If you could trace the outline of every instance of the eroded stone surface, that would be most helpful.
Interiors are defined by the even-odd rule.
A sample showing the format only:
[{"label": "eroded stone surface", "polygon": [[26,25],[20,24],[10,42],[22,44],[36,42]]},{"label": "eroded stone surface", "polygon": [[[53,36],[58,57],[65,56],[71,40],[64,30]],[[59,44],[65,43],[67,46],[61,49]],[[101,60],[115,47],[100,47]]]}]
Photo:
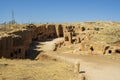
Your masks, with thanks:
[{"label": "eroded stone surface", "polygon": [[[79,44],[78,50],[82,51],[86,51],[90,54],[109,54],[120,53],[119,40],[119,39],[108,37],[109,34],[113,35],[116,33],[118,33],[118,31],[117,27],[112,32],[108,32],[110,31],[109,29],[110,27],[111,31],[113,27],[112,26],[118,26],[118,28],[120,24],[119,23],[109,22],[104,23],[100,22],[84,22],[86,23],[66,24],[38,24],[36,25],[32,24],[26,25],[22,25],[14,26],[15,29],[14,29],[11,27],[5,31],[4,29],[0,29],[2,30],[0,33],[0,57],[13,58],[25,58],[25,55],[28,54],[28,49],[32,42],[36,40],[43,41],[50,40],[54,38],[60,37],[64,37],[64,41],[60,42],[62,43],[55,44],[55,49],[56,51],[56,47],[60,47],[62,45],[66,46],[67,45],[75,44]],[[110,40],[112,40],[116,43],[111,44],[110,43],[109,45]],[[109,26],[109,28],[108,28],[105,26]],[[105,41],[109,41],[109,42],[105,42]],[[107,30],[106,32],[104,31]],[[101,36],[102,33],[102,38]],[[96,36],[98,37],[95,37]]]}]

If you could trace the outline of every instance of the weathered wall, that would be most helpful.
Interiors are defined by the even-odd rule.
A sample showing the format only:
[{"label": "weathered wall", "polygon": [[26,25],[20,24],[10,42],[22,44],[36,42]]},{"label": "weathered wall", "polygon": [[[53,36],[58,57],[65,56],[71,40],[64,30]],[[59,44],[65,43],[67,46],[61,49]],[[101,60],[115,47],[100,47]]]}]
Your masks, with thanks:
[{"label": "weathered wall", "polygon": [[7,35],[2,35],[0,38],[0,57],[13,58],[25,58],[25,57],[26,52],[28,55],[27,51],[29,47],[29,45],[33,42],[31,41],[38,40],[43,41],[49,39],[55,38],[58,37],[62,37],[63,35],[64,34],[60,32],[62,32],[62,25],[58,25],[58,26],[51,24],[38,25],[38,26],[31,24],[26,26],[25,27],[24,25],[22,29],[18,30],[11,31],[6,34]]},{"label": "weathered wall", "polygon": [[56,25],[56,31],[57,37],[63,37],[64,33],[63,32],[63,25],[59,24],[60,25]]},{"label": "weathered wall", "polygon": [[[3,56],[9,57],[10,55],[10,53],[12,50],[13,41],[11,36],[7,35],[0,38],[0,56],[5,55]],[[6,55],[6,53],[7,53],[7,54]]]},{"label": "weathered wall", "polygon": [[93,27],[93,29],[91,28],[86,28],[82,26],[70,25],[65,25],[64,30],[64,40],[66,45],[71,44],[75,44],[79,43],[80,45],[80,49],[79,47],[80,51],[87,51],[87,53],[92,54],[103,54],[101,55],[106,54],[120,53],[120,48],[115,49],[117,48],[113,47],[115,48],[110,48],[113,46],[108,46],[107,44],[98,42],[96,41],[92,41],[91,39],[93,35],[94,37],[94,34],[97,34],[99,30],[98,29],[96,30],[95,31]]},{"label": "weathered wall", "polygon": [[[80,50],[82,51],[86,51],[91,54],[107,54],[120,53],[120,49],[119,47],[109,46],[105,44],[100,43],[96,41],[92,41],[91,38],[93,35],[98,33],[99,29],[100,28],[95,29],[90,27],[87,25],[82,26],[82,24],[79,26],[71,24],[47,24],[37,25],[31,24],[29,25],[20,26],[20,28],[14,30],[6,33],[6,31],[4,35],[2,34],[0,34],[0,57],[15,58],[25,58],[26,52],[28,55],[27,51],[31,43],[35,40],[44,41],[48,39],[52,39],[58,37],[64,37],[64,45],[76,44],[79,43],[80,45]],[[91,26],[93,26],[92,24]]]}]

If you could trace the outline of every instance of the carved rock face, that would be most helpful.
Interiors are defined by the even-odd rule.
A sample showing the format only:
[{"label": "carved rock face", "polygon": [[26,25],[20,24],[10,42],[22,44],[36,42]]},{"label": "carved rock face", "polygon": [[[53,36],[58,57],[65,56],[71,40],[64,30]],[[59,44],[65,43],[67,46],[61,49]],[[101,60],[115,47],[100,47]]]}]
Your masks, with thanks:
[{"label": "carved rock face", "polygon": [[74,30],[74,26],[66,26],[67,31],[69,32],[73,32]]},{"label": "carved rock face", "polygon": [[30,44],[31,44],[33,40],[39,40],[43,41],[48,39],[55,38],[58,36],[59,37],[63,37],[63,29],[62,25],[59,25],[57,28],[56,25],[51,24],[41,25],[37,26],[33,24],[31,24],[26,26],[22,27],[24,26],[20,27],[23,29],[11,31],[10,34],[8,31],[9,36],[4,36],[0,38],[0,57],[4,56],[2,57],[13,58],[25,58],[25,55],[28,49]]}]

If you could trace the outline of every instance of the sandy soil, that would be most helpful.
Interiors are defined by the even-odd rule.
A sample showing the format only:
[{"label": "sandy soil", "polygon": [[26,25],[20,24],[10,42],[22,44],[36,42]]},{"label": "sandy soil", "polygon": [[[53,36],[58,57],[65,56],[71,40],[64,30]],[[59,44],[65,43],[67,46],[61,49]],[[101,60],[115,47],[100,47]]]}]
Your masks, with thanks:
[{"label": "sandy soil", "polygon": [[[58,38],[57,40],[55,40],[47,42],[42,42],[42,45],[43,43],[41,50],[45,51],[44,55],[45,54],[48,54],[50,56],[55,57],[64,61],[68,63],[72,63],[73,64],[77,61],[79,61],[81,66],[80,67],[81,72],[80,70],[80,72],[85,74],[86,78],[86,80],[120,80],[120,75],[119,77],[120,71],[120,61],[113,60],[106,57],[107,56],[93,55],[81,55],[76,52],[77,53],[73,53],[74,48],[76,48],[75,45],[70,47],[72,48],[68,50],[67,48],[66,50],[66,47],[63,47],[54,52],[53,52],[49,50],[53,50],[50,48],[54,47],[53,43],[57,43],[55,42],[59,40]],[[68,47],[70,46],[66,46]]]},{"label": "sandy soil", "polygon": [[0,59],[0,80],[83,80],[81,79],[79,78],[83,76],[82,75],[78,75],[74,74],[73,69],[73,67],[72,66],[65,63],[57,60],[54,58],[52,58],[46,55],[41,54],[39,57],[41,58],[38,60],[16,60],[4,59]]},{"label": "sandy soil", "polygon": [[[81,74],[75,74],[74,71],[74,67],[72,65],[68,64],[63,61],[59,60],[54,57],[52,57],[46,54],[47,52],[51,52],[53,49],[54,45],[51,41],[49,45],[48,42],[36,42],[38,41],[34,42],[30,48],[30,52],[28,57],[27,58],[29,59],[12,59],[14,60],[4,58],[0,59],[0,80],[83,80],[84,78],[85,77]],[[60,40],[62,39],[57,40],[56,38],[57,41],[58,42]],[[52,41],[55,42],[56,42],[56,41]],[[36,60],[35,58],[36,56]]]},{"label": "sandy soil", "polygon": [[[62,46],[62,47],[57,49],[57,51],[53,51],[53,50],[55,47],[55,43],[57,43],[64,39],[60,38],[54,40],[43,42],[34,42],[35,46],[32,46],[30,50],[30,56],[27,57],[31,59],[37,59],[35,60],[14,60],[4,59],[0,59],[0,80],[80,80],[79,76],[73,73],[73,67],[70,65],[68,64],[75,64],[76,62],[80,62],[80,73],[86,76],[86,80],[120,80],[120,75],[119,77],[120,71],[120,61],[118,60],[111,59],[107,57],[104,55],[84,55],[83,56],[84,52],[78,52],[77,49],[79,46],[79,44],[70,45],[66,46]],[[32,56],[31,54],[32,52]]]}]

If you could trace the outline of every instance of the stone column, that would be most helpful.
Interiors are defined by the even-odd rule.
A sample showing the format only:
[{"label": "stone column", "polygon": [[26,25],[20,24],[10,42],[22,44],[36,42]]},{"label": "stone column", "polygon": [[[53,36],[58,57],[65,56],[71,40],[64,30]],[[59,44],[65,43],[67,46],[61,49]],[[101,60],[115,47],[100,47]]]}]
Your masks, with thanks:
[{"label": "stone column", "polygon": [[74,65],[74,73],[79,74],[80,70],[80,65],[79,61],[76,61]]},{"label": "stone column", "polygon": [[72,43],[72,34],[73,33],[69,32],[68,33],[69,42]]}]

